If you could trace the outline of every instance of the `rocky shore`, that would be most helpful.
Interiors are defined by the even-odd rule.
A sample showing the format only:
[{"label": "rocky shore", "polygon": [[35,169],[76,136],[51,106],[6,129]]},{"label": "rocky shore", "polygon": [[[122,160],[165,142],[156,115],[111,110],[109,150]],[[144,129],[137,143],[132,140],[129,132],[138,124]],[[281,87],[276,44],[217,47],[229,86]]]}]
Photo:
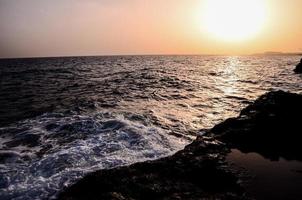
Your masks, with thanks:
[{"label": "rocky shore", "polygon": [[299,64],[298,64],[294,70],[295,73],[300,73],[298,74],[302,73],[302,59],[301,59]]},{"label": "rocky shore", "polygon": [[302,95],[279,91],[275,92],[270,92],[257,99],[254,103],[243,109],[238,117],[229,119],[217,125],[209,131],[203,136],[198,137],[195,141],[174,155],[163,159],[141,163],[109,170],[101,170],[88,175],[77,183],[66,189],[59,195],[59,199],[71,200],[82,199],[114,199],[118,200],[127,199],[250,199],[242,185],[237,172],[225,159],[226,155],[233,149],[237,149],[243,152],[255,152],[271,160],[277,160],[281,157],[290,160],[302,160],[302,147],[299,140],[301,132],[300,116],[302,112]]}]

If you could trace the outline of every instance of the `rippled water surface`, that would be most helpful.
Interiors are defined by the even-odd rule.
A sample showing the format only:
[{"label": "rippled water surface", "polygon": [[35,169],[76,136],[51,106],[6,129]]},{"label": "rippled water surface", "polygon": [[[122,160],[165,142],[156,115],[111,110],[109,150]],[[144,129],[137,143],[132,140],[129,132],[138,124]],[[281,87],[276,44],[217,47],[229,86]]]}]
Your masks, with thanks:
[{"label": "rippled water surface", "polygon": [[169,155],[181,149],[204,130],[229,117],[236,116],[241,109],[266,91],[279,89],[302,93],[301,75],[295,75],[292,70],[299,60],[299,56],[253,56],[237,57],[215,56],[126,56],[124,57],[82,57],[0,60],[0,199],[47,199],[55,196],[61,188],[71,184],[89,172],[104,168],[110,168]]}]

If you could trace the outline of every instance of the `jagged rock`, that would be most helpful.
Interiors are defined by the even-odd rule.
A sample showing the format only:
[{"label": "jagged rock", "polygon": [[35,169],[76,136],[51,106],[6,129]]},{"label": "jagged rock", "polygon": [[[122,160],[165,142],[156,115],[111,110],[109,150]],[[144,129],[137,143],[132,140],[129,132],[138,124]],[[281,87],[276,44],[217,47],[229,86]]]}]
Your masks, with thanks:
[{"label": "jagged rock", "polygon": [[90,174],[72,186],[66,189],[59,195],[59,199],[73,200],[80,199],[249,199],[240,185],[238,179],[234,173],[236,170],[231,169],[231,166],[226,164],[225,159],[225,155],[229,152],[231,148],[237,148],[244,152],[256,152],[261,154],[270,159],[277,159],[282,156],[287,159],[302,159],[301,151],[302,149],[300,137],[301,133],[300,116],[302,112],[302,95],[295,94],[279,91],[275,92],[270,92],[262,96],[246,108],[242,110],[238,117],[229,119],[217,125],[206,133],[206,136],[200,136],[191,144],[181,151],[172,156],[158,160],[135,164],[114,169],[102,170]]},{"label": "jagged rock", "polygon": [[295,73],[302,73],[302,58],[300,62],[298,65],[297,65],[295,69],[294,68]]},{"label": "jagged rock", "polygon": [[141,163],[115,169],[103,170],[90,174],[76,184],[72,186],[60,195],[59,199],[120,199],[190,199],[219,199],[223,198],[238,199],[243,199],[243,189],[237,183],[237,178],[230,172],[226,170],[223,156],[223,152],[226,152],[225,146],[221,143],[213,139],[204,137],[200,137],[194,142],[183,150],[170,157],[158,160]]},{"label": "jagged rock", "polygon": [[244,152],[256,152],[272,160],[276,160],[282,157],[291,160],[302,160],[302,146],[299,138],[301,138],[301,131],[302,95],[294,94],[281,91],[266,93],[249,106],[242,110],[239,117],[229,119],[215,126],[211,131],[214,135],[215,138],[228,144],[229,147],[238,149]]}]

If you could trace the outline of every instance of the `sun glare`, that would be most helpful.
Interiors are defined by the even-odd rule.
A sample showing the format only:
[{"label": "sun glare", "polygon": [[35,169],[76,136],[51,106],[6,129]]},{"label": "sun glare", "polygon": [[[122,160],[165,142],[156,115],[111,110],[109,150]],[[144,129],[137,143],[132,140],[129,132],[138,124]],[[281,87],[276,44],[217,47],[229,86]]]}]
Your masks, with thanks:
[{"label": "sun glare", "polygon": [[210,35],[222,40],[229,41],[240,41],[249,39],[259,33],[263,26],[266,18],[266,8],[264,0],[206,0],[205,8],[204,12],[204,17],[203,21],[206,28]]}]

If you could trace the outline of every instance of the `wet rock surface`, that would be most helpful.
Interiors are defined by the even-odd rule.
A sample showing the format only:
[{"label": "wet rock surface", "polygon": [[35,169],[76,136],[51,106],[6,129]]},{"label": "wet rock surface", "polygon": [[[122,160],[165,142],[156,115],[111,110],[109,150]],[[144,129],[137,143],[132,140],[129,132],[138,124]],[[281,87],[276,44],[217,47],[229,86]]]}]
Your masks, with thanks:
[{"label": "wet rock surface", "polygon": [[236,171],[225,160],[225,156],[233,147],[243,152],[256,152],[272,160],[282,157],[286,159],[301,160],[301,147],[299,138],[301,133],[300,117],[302,109],[302,95],[294,94],[281,91],[275,92],[270,92],[258,98],[255,102],[244,109],[237,118],[231,118],[217,125],[206,133],[206,136],[200,136],[183,150],[169,157],[154,161],[145,162],[119,168],[98,171],[90,174],[72,186],[66,189],[60,194],[59,199],[170,199],[249,199],[240,183],[240,179]]},{"label": "wet rock surface", "polygon": [[295,69],[294,68],[295,73],[302,73],[302,58],[300,62],[298,65],[297,65]]},{"label": "wet rock surface", "polygon": [[225,145],[212,138],[200,137],[195,141],[183,150],[170,157],[154,161],[139,163],[129,166],[114,169],[98,171],[87,176],[76,184],[69,188],[60,195],[60,199],[189,199],[218,198],[242,199],[243,191],[241,187],[237,184],[238,179],[228,170],[224,158],[224,154],[221,152],[226,152]]}]

